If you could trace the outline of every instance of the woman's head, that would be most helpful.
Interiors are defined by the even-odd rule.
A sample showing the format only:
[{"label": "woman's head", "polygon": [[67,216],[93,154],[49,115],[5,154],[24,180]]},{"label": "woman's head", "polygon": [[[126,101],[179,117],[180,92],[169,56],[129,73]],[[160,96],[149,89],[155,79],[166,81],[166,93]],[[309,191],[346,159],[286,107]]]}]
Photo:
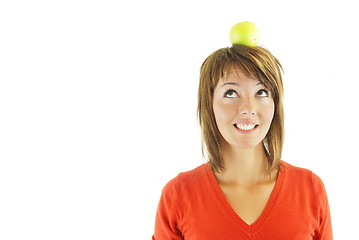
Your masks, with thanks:
[{"label": "woman's head", "polygon": [[[256,138],[247,144],[249,148],[256,141],[264,145],[265,152],[270,166],[270,171],[278,167],[281,156],[284,137],[284,117],[282,101],[283,95],[283,88],[280,63],[269,51],[261,47],[249,47],[241,45],[235,45],[232,47],[219,49],[210,55],[204,62],[201,67],[198,97],[198,115],[202,132],[203,151],[206,149],[208,159],[214,171],[220,172],[223,168],[221,152],[221,140],[225,139],[230,142],[231,136],[223,127],[222,119],[217,118],[225,113],[218,111],[218,98],[216,94],[226,94],[222,102],[226,108],[235,103],[234,100],[243,105],[244,100],[248,102],[244,104],[253,104],[262,110],[255,109],[249,113],[238,113],[238,116],[233,116],[233,120],[232,124],[244,119],[257,123],[262,127],[261,124],[270,120],[266,128],[259,128],[263,132],[257,133]],[[236,86],[230,89],[222,83],[229,79],[228,85],[234,85],[242,80],[248,82],[246,89],[246,93]],[[256,91],[252,99],[248,97],[244,98],[244,95],[251,91]],[[235,100],[236,93],[241,96],[243,92],[243,97]],[[268,90],[268,97],[264,89]]]}]

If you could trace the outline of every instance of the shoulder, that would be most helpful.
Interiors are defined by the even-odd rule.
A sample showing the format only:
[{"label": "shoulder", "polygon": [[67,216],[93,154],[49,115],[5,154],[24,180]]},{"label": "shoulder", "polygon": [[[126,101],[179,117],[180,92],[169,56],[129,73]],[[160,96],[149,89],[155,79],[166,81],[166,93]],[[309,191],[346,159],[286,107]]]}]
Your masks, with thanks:
[{"label": "shoulder", "polygon": [[180,172],[177,176],[172,179],[164,186],[163,191],[164,193],[177,194],[184,191],[188,191],[191,189],[195,188],[199,185],[203,184],[206,175],[206,171],[208,167],[207,164],[203,164],[191,170],[183,172]]},{"label": "shoulder", "polygon": [[323,183],[319,176],[310,170],[305,168],[294,166],[286,162],[282,161],[281,162],[281,170],[283,170],[286,174],[287,178],[291,183],[295,185],[299,185],[303,187],[308,187],[312,188],[315,193],[319,193],[325,191],[325,188]]},{"label": "shoulder", "polygon": [[332,239],[330,213],[328,200],[323,182],[317,175],[310,170],[294,166],[285,162],[281,161],[281,172],[285,180],[285,189],[282,196],[284,196],[282,203],[282,208],[284,205],[285,213],[290,212],[295,219],[308,224],[313,227],[313,231],[315,234],[315,239]]}]

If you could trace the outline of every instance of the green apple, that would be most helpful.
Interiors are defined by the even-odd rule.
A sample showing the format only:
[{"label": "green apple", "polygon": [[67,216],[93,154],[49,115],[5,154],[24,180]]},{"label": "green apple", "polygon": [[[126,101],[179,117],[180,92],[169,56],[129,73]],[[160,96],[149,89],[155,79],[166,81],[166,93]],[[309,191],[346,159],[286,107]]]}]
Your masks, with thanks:
[{"label": "green apple", "polygon": [[257,46],[257,45],[259,38],[259,31],[257,27],[254,23],[250,22],[246,21],[248,22],[241,22],[236,24],[231,28],[230,33],[230,40],[233,45],[239,44],[253,47]]}]

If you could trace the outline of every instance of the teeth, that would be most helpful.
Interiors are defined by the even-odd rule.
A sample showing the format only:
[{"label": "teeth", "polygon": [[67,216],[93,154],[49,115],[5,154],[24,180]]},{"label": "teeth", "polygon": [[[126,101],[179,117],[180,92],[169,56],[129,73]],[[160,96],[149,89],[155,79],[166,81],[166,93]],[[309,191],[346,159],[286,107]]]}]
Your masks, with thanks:
[{"label": "teeth", "polygon": [[254,127],[257,125],[247,124],[248,125],[242,124],[236,124],[236,127],[242,130],[248,131],[254,129]]}]

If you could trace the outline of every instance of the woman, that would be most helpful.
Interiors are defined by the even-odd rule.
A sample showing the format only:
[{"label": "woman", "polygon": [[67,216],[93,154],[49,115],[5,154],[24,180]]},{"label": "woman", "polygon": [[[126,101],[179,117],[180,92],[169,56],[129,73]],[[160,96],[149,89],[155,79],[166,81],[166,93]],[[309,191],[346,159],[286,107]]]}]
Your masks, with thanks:
[{"label": "woman", "polygon": [[190,171],[181,173],[167,184],[163,189],[157,213],[153,240],[175,240],[179,239],[192,240],[279,239],[289,240],[322,239],[332,239],[331,221],[327,197],[322,180],[311,171],[293,166],[281,160],[282,147],[284,139],[283,88],[280,63],[269,51],[259,46],[253,47],[241,45],[234,46],[217,50],[206,59],[201,68],[198,101],[198,114],[202,132],[203,148],[208,158],[208,162]]}]

